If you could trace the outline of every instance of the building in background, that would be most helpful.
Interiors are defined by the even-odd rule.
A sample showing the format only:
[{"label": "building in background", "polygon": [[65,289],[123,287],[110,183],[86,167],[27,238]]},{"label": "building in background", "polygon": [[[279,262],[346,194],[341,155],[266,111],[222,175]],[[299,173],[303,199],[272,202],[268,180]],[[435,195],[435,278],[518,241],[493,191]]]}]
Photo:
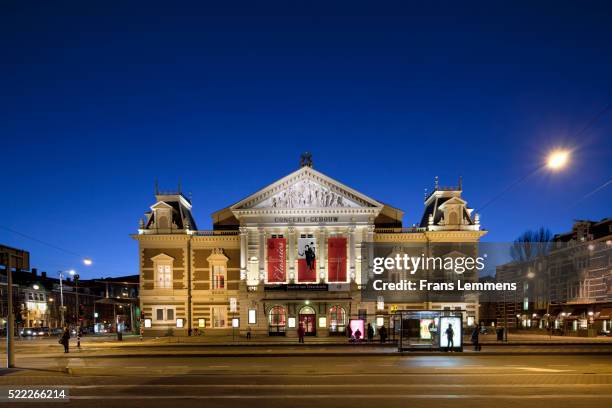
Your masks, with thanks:
[{"label": "building in background", "polygon": [[[140,314],[138,297],[139,289],[139,276],[135,275],[113,278],[78,280],[66,272],[60,285],[59,272],[53,277],[44,271],[40,272],[35,268],[24,270],[17,265],[13,270],[13,300],[17,334],[32,335],[42,333],[48,334],[57,328],[61,328],[62,318],[62,302],[64,306],[63,321],[72,327],[81,326],[85,332],[106,332],[137,330]],[[6,307],[6,269],[4,269],[0,279],[0,290],[2,302],[2,330],[5,330],[7,312]]]},{"label": "building in background", "polygon": [[499,266],[496,272],[496,277],[499,282],[517,282],[517,291],[512,293],[508,292],[498,306],[498,320],[500,324],[506,323],[509,329],[549,330],[559,333],[584,336],[611,332],[612,326],[612,218],[607,218],[600,221],[576,221],[571,231],[563,234],[555,235],[549,247],[548,254],[525,262],[514,262]]},{"label": "building in background", "polygon": [[[478,315],[477,298],[458,303],[428,302],[389,302],[362,299],[361,288],[364,283],[361,250],[369,243],[428,245],[437,242],[454,243],[477,242],[485,232],[481,230],[479,220],[462,197],[462,186],[442,187],[437,184],[425,201],[425,209],[419,226],[403,228],[403,211],[371,198],[313,169],[311,156],[305,155],[299,169],[240,201],[212,214],[212,230],[198,230],[192,212],[192,201],[179,191],[168,193],[156,191],[155,201],[140,223],[138,233],[132,236],[139,243],[140,283],[140,299],[146,335],[178,334],[183,335],[205,332],[209,335],[244,334],[249,328],[254,335],[296,336],[298,325],[303,325],[307,335],[320,336],[343,335],[350,319],[378,327],[392,324],[388,317],[397,309],[460,310],[474,320]],[[476,276],[464,276],[466,280],[477,280]]]}]

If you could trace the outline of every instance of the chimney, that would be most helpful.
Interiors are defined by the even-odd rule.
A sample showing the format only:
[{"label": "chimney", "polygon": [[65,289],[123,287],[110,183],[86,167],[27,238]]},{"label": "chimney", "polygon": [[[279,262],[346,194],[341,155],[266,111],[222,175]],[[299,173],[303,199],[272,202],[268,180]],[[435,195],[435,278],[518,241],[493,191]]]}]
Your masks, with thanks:
[{"label": "chimney", "polygon": [[42,271],[41,273],[41,277],[42,279],[46,279],[47,277],[47,273],[46,271]]},{"label": "chimney", "polygon": [[32,267],[31,272],[33,276],[37,276],[37,268],[33,268]]}]

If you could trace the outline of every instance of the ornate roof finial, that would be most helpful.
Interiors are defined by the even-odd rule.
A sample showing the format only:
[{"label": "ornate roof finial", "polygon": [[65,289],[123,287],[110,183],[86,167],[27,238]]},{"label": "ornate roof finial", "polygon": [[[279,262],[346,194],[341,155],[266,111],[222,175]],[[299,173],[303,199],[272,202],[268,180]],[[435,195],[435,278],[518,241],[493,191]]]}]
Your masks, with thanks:
[{"label": "ornate roof finial", "polygon": [[439,186],[439,180],[438,176],[435,176],[434,181],[434,186],[435,190],[437,190]]},{"label": "ornate roof finial", "polygon": [[155,195],[159,195],[159,189],[158,180],[156,177],[155,182],[155,188],[154,186],[155,191]]},{"label": "ornate roof finial", "polygon": [[181,194],[181,180],[179,176],[178,181],[178,187],[177,185],[178,190],[178,194]]},{"label": "ornate roof finial", "polygon": [[459,179],[458,190],[462,191],[462,177],[460,174]]},{"label": "ornate roof finial", "polygon": [[312,154],[309,152],[305,152],[300,155],[300,167],[306,167],[304,166],[311,167],[312,169],[313,165]]}]

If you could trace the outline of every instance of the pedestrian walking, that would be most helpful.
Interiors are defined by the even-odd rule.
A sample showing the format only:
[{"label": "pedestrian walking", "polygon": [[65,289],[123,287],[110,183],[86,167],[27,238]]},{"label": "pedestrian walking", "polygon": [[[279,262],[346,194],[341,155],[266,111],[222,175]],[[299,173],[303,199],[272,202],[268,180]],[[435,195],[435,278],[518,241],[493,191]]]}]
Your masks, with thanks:
[{"label": "pedestrian walking", "polygon": [[77,348],[80,349],[81,333],[81,326],[77,327]]},{"label": "pedestrian walking", "polygon": [[347,337],[349,340],[349,342],[352,338],[352,330],[350,326],[350,324],[349,323],[346,327],[346,333]]},{"label": "pedestrian walking", "polygon": [[452,324],[449,323],[448,327],[445,332],[445,333],[447,337],[447,352],[452,350],[451,349],[454,347],[454,341],[453,339],[454,335],[454,331],[452,327]]},{"label": "pedestrian walking", "polygon": [[481,350],[481,346],[479,343],[479,339],[480,329],[478,325],[476,325],[471,335],[471,342],[473,343],[474,347],[474,351],[479,351]]},{"label": "pedestrian walking", "polygon": [[249,340],[251,339],[251,330],[250,325],[247,329],[246,337],[248,341]]},{"label": "pedestrian walking", "polygon": [[297,331],[299,340],[299,343],[304,343],[305,329],[302,323],[300,323]]},{"label": "pedestrian walking", "polygon": [[368,342],[372,342],[374,335],[374,330],[371,324],[369,323],[368,322],[367,331],[367,336]]},{"label": "pedestrian walking", "polygon": [[64,331],[59,341],[59,343],[63,345],[64,347],[64,351],[65,353],[69,353],[69,344],[70,334],[68,326],[64,326]]}]

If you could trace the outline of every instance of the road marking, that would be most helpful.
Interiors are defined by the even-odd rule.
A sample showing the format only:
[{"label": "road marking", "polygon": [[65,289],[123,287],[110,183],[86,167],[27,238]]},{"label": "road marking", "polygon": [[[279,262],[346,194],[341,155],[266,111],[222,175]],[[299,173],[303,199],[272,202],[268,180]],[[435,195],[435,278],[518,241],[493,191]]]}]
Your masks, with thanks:
[{"label": "road marking", "polygon": [[586,399],[607,399],[612,398],[612,394],[605,394],[597,395],[591,394],[581,395],[567,394],[545,395],[516,395],[508,394],[500,395],[478,394],[450,394],[442,395],[420,394],[409,395],[403,394],[388,394],[384,395],[374,394],[353,394],[349,396],[334,394],[288,394],[284,395],[275,394],[271,395],[171,395],[128,395],[122,396],[118,395],[82,396],[70,396],[70,400],[87,400],[104,399],[123,400],[180,399],[294,399],[374,399],[378,400],[383,399],[468,399],[476,398],[483,399],[532,399],[541,400],[560,399],[565,400],[573,398],[581,400]]},{"label": "road marking", "polygon": [[573,371],[575,370],[570,370],[552,369],[532,367],[516,367],[514,368],[527,371],[538,372],[548,372],[553,373],[566,372]]},{"label": "road marking", "polygon": [[[355,384],[261,384],[155,384],[135,384],[131,385],[119,384],[95,385],[64,385],[70,389],[123,388],[129,387],[142,388],[238,388],[252,389],[256,387],[260,389],[308,388],[329,388],[333,389],[340,388],[373,388],[377,389],[382,388],[456,388],[463,389],[468,387],[489,388],[567,388],[569,384],[485,384],[476,383],[472,384]],[[612,387],[612,384],[571,384],[571,387],[596,388]]]}]

